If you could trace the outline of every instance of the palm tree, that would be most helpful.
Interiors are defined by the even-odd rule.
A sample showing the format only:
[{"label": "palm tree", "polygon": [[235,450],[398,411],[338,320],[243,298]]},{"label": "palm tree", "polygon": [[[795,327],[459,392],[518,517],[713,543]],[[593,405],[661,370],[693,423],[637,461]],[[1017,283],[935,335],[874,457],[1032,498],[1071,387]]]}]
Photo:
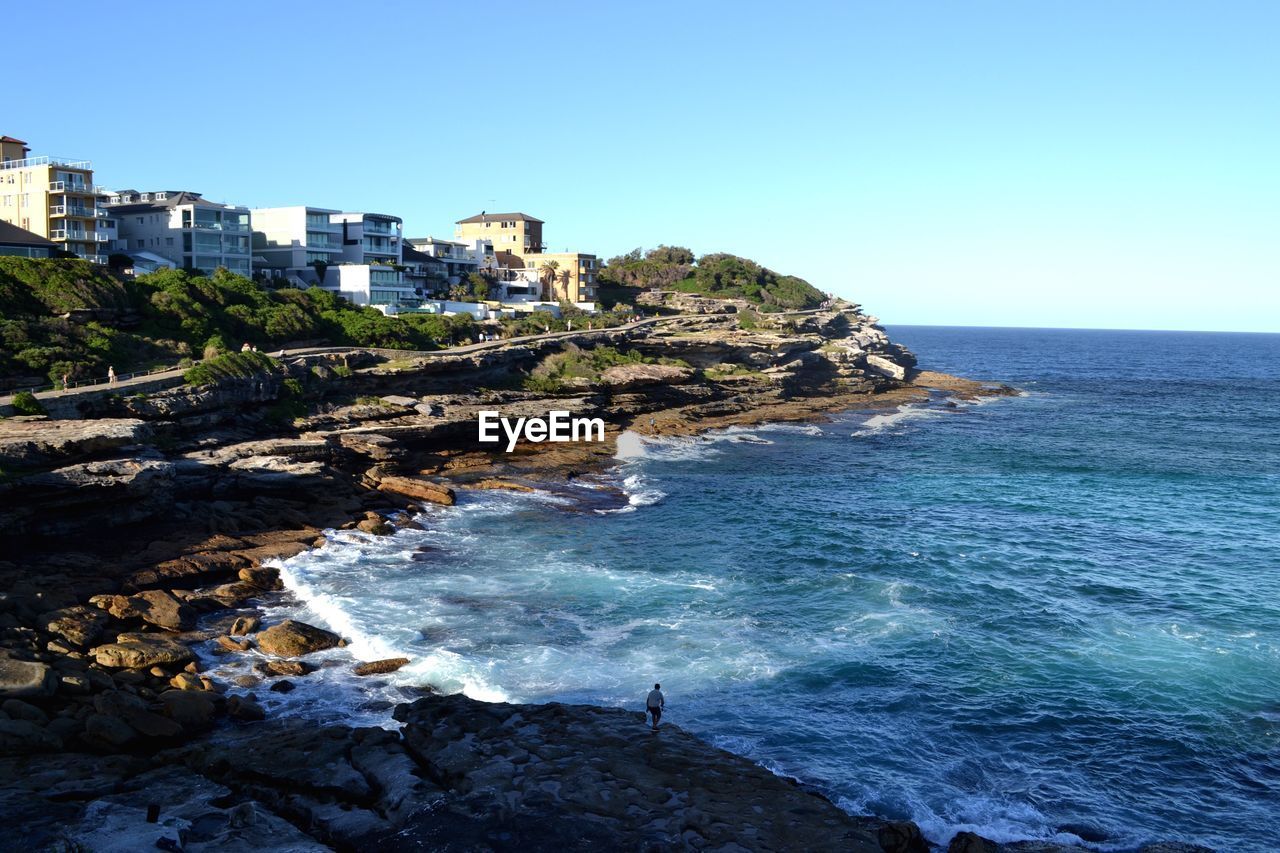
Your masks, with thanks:
[{"label": "palm tree", "polygon": [[548,301],[553,301],[554,293],[554,287],[559,267],[559,263],[553,259],[545,263],[541,269],[542,277],[544,281],[544,299]]}]

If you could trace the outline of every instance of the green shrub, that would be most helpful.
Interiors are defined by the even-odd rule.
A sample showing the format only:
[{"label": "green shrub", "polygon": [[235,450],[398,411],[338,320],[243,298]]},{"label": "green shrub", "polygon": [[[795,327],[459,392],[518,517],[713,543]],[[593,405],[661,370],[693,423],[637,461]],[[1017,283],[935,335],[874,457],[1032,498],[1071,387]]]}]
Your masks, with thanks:
[{"label": "green shrub", "polygon": [[22,415],[44,415],[48,413],[31,391],[20,391],[14,395],[12,405],[15,411]]},{"label": "green shrub", "polygon": [[269,422],[283,425],[306,416],[307,408],[302,399],[304,392],[304,386],[300,380],[291,377],[283,380],[277,402],[266,410],[265,417]]},{"label": "green shrub", "polygon": [[282,366],[278,361],[262,353],[250,351],[227,353],[193,366],[184,372],[183,377],[186,384],[196,386],[214,384],[230,379],[245,378],[278,371]]},{"label": "green shrub", "polygon": [[665,358],[657,359],[643,356],[637,351],[621,351],[613,347],[601,346],[586,350],[569,343],[563,351],[546,357],[533,371],[524,384],[528,390],[552,392],[563,387],[566,380],[578,378],[594,381],[599,379],[601,373],[611,366],[629,364],[666,364],[688,367],[684,360]]},{"label": "green shrub", "polygon": [[526,390],[539,393],[550,394],[556,394],[563,390],[564,385],[561,379],[554,376],[533,374],[525,378],[523,385]]}]

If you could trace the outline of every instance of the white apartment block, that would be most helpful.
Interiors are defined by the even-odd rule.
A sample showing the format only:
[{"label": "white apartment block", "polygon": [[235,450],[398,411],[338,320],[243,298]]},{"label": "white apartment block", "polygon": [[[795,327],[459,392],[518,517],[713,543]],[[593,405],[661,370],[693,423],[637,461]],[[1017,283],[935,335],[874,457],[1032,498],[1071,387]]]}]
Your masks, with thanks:
[{"label": "white apartment block", "polygon": [[141,193],[131,190],[106,193],[108,215],[116,220],[120,244],[126,253],[133,254],[145,252],[167,259],[182,269],[211,273],[220,266],[245,276],[251,275],[251,235],[250,212],[244,207],[217,203],[205,199],[198,193],[186,191],[161,191]]},{"label": "white apartment block", "polygon": [[390,306],[418,301],[414,284],[406,278],[402,269],[402,220],[398,217],[377,213],[344,212],[331,214],[331,221],[341,228],[342,249],[338,266],[328,270],[322,286],[338,290],[341,295],[357,305]]},{"label": "white apartment block", "polygon": [[314,283],[317,263],[334,267],[341,261],[343,250],[343,228],[341,222],[335,222],[332,217],[341,213],[337,210],[302,206],[256,208],[251,211],[253,230],[254,268],[273,277],[298,278],[307,283]]}]

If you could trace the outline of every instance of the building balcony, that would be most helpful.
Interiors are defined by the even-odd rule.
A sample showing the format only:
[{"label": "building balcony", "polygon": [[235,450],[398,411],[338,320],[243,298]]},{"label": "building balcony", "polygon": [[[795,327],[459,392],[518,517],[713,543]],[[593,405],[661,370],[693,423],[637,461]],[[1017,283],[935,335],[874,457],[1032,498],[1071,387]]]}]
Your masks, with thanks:
[{"label": "building balcony", "polygon": [[66,229],[55,229],[51,230],[49,239],[56,242],[92,242],[94,232],[70,230]]},{"label": "building balcony", "polygon": [[54,193],[70,193],[90,195],[96,195],[93,186],[89,184],[81,182],[57,181],[51,181],[49,185],[49,192]]},{"label": "building balcony", "polygon": [[364,234],[375,234],[393,236],[399,234],[399,229],[391,223],[365,220],[363,227]]},{"label": "building balcony", "polygon": [[96,218],[96,213],[94,209],[79,205],[58,205],[50,207],[50,217],[63,217]]}]

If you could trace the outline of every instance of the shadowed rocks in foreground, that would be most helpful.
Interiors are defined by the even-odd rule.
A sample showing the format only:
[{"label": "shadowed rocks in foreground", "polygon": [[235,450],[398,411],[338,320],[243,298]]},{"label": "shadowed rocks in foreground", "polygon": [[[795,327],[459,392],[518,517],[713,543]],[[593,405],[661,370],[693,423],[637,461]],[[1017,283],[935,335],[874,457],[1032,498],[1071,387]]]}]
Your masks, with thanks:
[{"label": "shadowed rocks in foreground", "polygon": [[395,710],[401,733],[374,728],[322,727],[310,721],[278,720],[234,727],[220,735],[148,757],[47,754],[0,760],[0,811],[29,814],[16,839],[27,850],[67,841],[102,849],[230,849],[317,849],[316,843],[347,850],[645,850],[652,849],[881,851],[876,823],[850,817],[820,795],[670,726],[650,733],[640,713],[586,706],[488,704],[457,695],[427,697]]}]

